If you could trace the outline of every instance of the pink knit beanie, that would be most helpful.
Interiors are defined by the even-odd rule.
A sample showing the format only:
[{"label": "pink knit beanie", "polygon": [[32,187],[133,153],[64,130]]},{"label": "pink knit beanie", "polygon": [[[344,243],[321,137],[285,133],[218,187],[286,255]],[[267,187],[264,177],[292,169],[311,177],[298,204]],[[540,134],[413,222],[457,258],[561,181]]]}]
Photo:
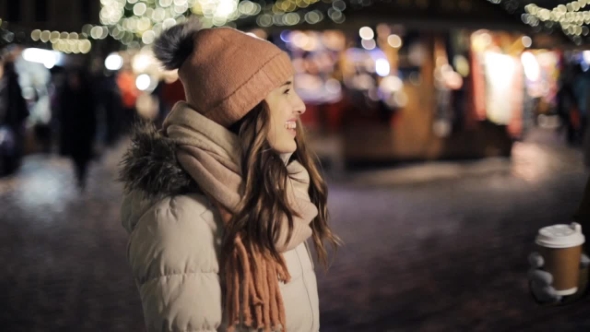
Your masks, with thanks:
[{"label": "pink knit beanie", "polygon": [[155,56],[170,70],[178,69],[180,79],[183,84],[188,104],[200,113],[223,126],[228,127],[239,120],[263,100],[274,89],[284,84],[294,73],[289,56],[271,43],[231,28],[215,28],[199,30],[194,23],[190,22],[174,26],[162,33],[154,45]]}]

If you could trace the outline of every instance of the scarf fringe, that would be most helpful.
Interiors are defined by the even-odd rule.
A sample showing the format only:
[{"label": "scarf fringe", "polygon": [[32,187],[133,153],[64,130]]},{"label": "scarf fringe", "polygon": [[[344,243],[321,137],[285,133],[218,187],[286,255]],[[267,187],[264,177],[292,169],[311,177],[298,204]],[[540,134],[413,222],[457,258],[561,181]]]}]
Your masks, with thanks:
[{"label": "scarf fringe", "polygon": [[[282,255],[280,262],[266,258],[258,249],[250,254],[239,235],[234,242],[234,251],[226,264],[226,303],[231,303],[227,310],[229,322],[228,332],[232,332],[240,325],[256,329],[261,329],[265,332],[286,331],[286,315],[278,281],[289,282],[291,278]],[[233,269],[229,267],[239,267]]]}]

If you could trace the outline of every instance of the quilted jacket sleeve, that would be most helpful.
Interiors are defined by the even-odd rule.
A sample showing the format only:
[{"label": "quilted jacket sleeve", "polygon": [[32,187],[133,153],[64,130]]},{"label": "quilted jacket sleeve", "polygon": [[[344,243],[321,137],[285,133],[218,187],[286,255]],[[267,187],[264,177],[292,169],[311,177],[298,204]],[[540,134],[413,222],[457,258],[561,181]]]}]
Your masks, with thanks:
[{"label": "quilted jacket sleeve", "polygon": [[218,260],[219,236],[212,213],[208,210],[196,199],[186,196],[164,199],[142,216],[131,233],[128,246],[128,257],[141,297],[145,321],[149,332],[156,331],[217,331],[222,321],[222,307]]}]

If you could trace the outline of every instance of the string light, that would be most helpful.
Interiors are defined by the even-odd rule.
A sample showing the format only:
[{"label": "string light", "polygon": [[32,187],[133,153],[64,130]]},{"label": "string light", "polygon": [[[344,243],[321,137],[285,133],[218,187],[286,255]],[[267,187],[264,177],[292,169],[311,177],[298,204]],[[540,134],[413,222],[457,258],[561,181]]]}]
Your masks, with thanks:
[{"label": "string light", "polygon": [[[29,42],[49,44],[53,50],[65,53],[76,53],[86,54],[90,52],[92,48],[92,43],[90,39],[97,40],[105,39],[108,35],[108,28],[101,26],[95,26],[88,24],[84,25],[80,32],[53,31],[40,29],[26,30],[21,28],[14,31],[7,30],[6,25],[1,23],[3,22],[0,18],[0,44],[5,43],[10,43],[14,42],[18,43],[31,44]],[[17,36],[16,40],[13,36]]]},{"label": "string light", "polygon": [[[239,0],[162,0],[150,1],[124,0],[101,0],[102,7],[99,15],[101,24],[114,28],[118,31],[130,32],[134,39],[151,41],[153,32],[156,37],[161,30],[181,22],[192,13],[200,17],[200,23],[205,27],[222,26],[245,15],[253,16],[261,12],[261,5],[248,1],[238,5]],[[153,28],[158,24],[162,24],[161,28]],[[126,17],[125,13],[131,13],[131,17]],[[295,17],[291,16],[288,21],[293,21]],[[144,33],[149,34],[145,39]],[[111,30],[111,35],[115,38]]]},{"label": "string light", "polygon": [[100,40],[105,39],[108,35],[108,28],[101,26],[93,26],[89,24],[85,25],[80,33],[74,32],[63,32],[35,29],[29,34],[32,41],[52,44],[52,49],[58,51],[65,53],[80,53],[85,54],[89,53],[92,47],[92,42],[87,38],[89,37],[95,40]]},{"label": "string light", "polygon": [[[248,0],[100,0],[101,8],[99,13],[100,25],[95,26],[88,24],[84,25],[81,32],[61,32],[35,29],[30,34],[31,40],[38,42],[51,43],[53,48],[63,50],[67,52],[85,52],[88,48],[88,43],[82,40],[102,40],[110,36],[126,45],[151,44],[162,31],[172,26],[185,21],[187,17],[193,14],[199,17],[199,23],[202,28],[227,25],[235,26],[234,21],[254,16],[259,27],[282,26],[293,26],[304,23],[311,24],[316,24],[328,19],[337,24],[345,23],[346,17],[343,11],[360,7],[369,6],[371,1],[355,0],[278,0],[271,4],[264,5]],[[487,0],[492,2],[496,0]]]},{"label": "string light", "polygon": [[523,22],[531,26],[536,27],[542,22],[550,27],[554,24],[559,24],[564,33],[571,36],[580,36],[585,32],[581,27],[590,23],[590,10],[582,11],[587,7],[590,9],[590,0],[576,0],[568,3],[558,5],[551,9],[541,7],[533,3],[529,4],[524,7],[526,13],[522,15]]},{"label": "string light", "polygon": [[369,27],[362,27],[361,29],[360,27],[359,33],[360,37],[365,40],[370,40],[374,38],[374,34],[373,30]]},{"label": "string light", "polygon": [[395,34],[391,34],[393,35],[389,35],[387,39],[389,45],[394,48],[400,48],[402,45],[402,40],[400,36]]},{"label": "string light", "polygon": [[[164,30],[185,20],[190,14],[199,17],[199,23],[202,28],[207,28],[215,26],[235,25],[234,21],[255,16],[257,25],[261,27],[280,26],[294,26],[302,23],[316,24],[327,18],[338,24],[343,23],[346,19],[343,12],[349,7],[346,0],[278,0],[271,4],[265,5],[249,0],[154,0],[150,1],[138,0],[101,0],[101,8],[99,16],[101,24],[108,27],[108,32],[114,39],[126,42],[138,41],[144,44],[151,44],[156,37]],[[89,34],[93,38],[105,35],[101,30],[91,28]],[[314,8],[316,4],[321,5],[325,10]]]},{"label": "string light", "polygon": [[[552,8],[548,8],[542,7],[534,3],[530,3],[524,6],[524,12],[521,16],[521,20],[526,24],[532,27],[534,31],[540,32],[543,27],[550,29],[559,26],[564,34],[568,36],[575,44],[580,45],[583,41],[582,36],[587,36],[590,30],[585,26],[590,24],[590,0],[575,0],[564,4],[559,4]],[[513,12],[518,6],[514,0],[510,0],[504,3],[507,10],[510,4]],[[503,0],[488,0],[488,2],[495,4],[500,4]]]}]

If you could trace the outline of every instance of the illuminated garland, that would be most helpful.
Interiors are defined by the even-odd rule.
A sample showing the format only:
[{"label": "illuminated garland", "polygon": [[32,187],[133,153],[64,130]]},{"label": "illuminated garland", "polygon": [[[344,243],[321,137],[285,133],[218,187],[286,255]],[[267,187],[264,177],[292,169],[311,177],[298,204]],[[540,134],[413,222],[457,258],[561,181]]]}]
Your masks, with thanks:
[{"label": "illuminated garland", "polygon": [[540,7],[535,4],[530,4],[524,7],[524,8],[527,13],[527,19],[531,25],[535,25],[539,22],[552,22],[560,25],[562,29],[567,35],[574,36],[587,35],[590,31],[587,27],[585,29],[584,25],[590,24],[590,11],[579,11],[590,5],[590,0],[577,0],[566,4],[562,4],[557,6],[551,10],[549,9]]},{"label": "illuminated garland", "polygon": [[43,30],[38,29],[30,30],[20,28],[14,29],[8,29],[8,22],[0,20],[0,46],[16,43],[26,43],[29,41],[46,44],[51,43],[51,48],[54,50],[69,54],[69,53],[78,54],[85,54],[89,53],[92,47],[92,40],[101,40],[106,38],[109,32],[108,28],[101,26],[95,26],[88,24],[84,25],[81,32],[66,32]]},{"label": "illuminated garland", "polygon": [[257,25],[261,27],[280,26],[293,26],[305,22],[312,24],[319,23],[327,17],[336,23],[343,23],[345,19],[343,12],[347,7],[345,0],[322,0],[327,10],[321,10],[317,8],[321,0],[281,0],[274,2],[263,0],[250,1],[228,0],[101,0],[100,23],[109,27],[109,34],[115,39],[130,47],[151,44],[160,33],[167,28],[184,21],[191,15],[198,17],[200,23],[203,28],[228,25],[233,26],[242,19],[255,18]]},{"label": "illuminated garland", "polygon": [[[326,18],[331,19],[333,23],[342,24],[345,20],[344,10],[348,7],[346,2],[342,0],[322,0],[326,4],[320,8],[319,0],[283,0],[277,2],[268,10],[257,17],[256,22],[261,27],[269,27],[273,25],[280,26],[294,26],[303,23],[316,24],[322,21]],[[317,3],[315,9],[307,8]]]},{"label": "illuminated garland", "polygon": [[[204,28],[227,25],[235,27],[245,22],[251,22],[263,28],[274,26],[292,27],[304,23],[313,25],[328,19],[337,24],[343,24],[346,18],[344,12],[349,8],[358,8],[371,5],[371,1],[353,0],[279,0],[275,2],[271,0],[110,0],[101,0],[101,8],[99,15],[101,25],[93,26],[88,24],[83,27],[81,32],[64,32],[35,29],[26,33],[33,42],[50,43],[53,49],[65,53],[88,53],[92,47],[92,40],[103,40],[109,35],[129,48],[138,48],[142,45],[152,44],[155,39],[163,30],[182,22],[192,15],[198,17],[200,25]],[[7,35],[10,43],[15,35],[9,31]]]},{"label": "illuminated garland", "polygon": [[98,40],[106,38],[108,33],[108,29],[101,27],[88,24],[83,26],[81,33],[73,32],[62,32],[36,29],[31,32],[30,36],[33,41],[45,43],[51,42],[53,49],[64,53],[85,54],[91,51],[92,44],[88,37]]},{"label": "illuminated garland", "polygon": [[[228,25],[235,26],[247,21],[264,28],[275,26],[291,27],[304,23],[314,25],[327,19],[337,24],[342,24],[346,20],[345,11],[370,5],[372,1],[354,0],[279,0],[275,2],[271,0],[100,0],[101,8],[99,15],[101,25],[84,25],[81,32],[61,32],[35,29],[27,33],[33,42],[51,43],[52,49],[66,53],[88,53],[92,47],[92,40],[101,40],[110,36],[130,48],[138,48],[142,45],[152,44],[156,37],[165,29],[182,22],[192,15],[197,16],[203,28]],[[576,36],[587,35],[590,31],[584,24],[590,24],[590,11],[580,11],[590,5],[590,0],[577,0],[564,5],[560,5],[551,10],[531,4],[524,7],[525,13],[521,15],[522,21],[538,29],[541,21],[547,26],[560,24],[564,32],[576,40]],[[517,0],[486,0],[492,4],[501,5],[511,13],[522,10]],[[0,19],[0,45],[4,42],[11,43],[15,35],[10,31],[3,31]]]},{"label": "illuminated garland", "polygon": [[205,26],[220,26],[239,18],[238,0],[141,0],[101,0],[100,23],[109,27],[109,34],[115,39],[126,45],[131,45],[140,42],[144,44],[151,44],[162,31],[178,23],[185,21],[188,16],[193,13],[201,18],[201,23]]},{"label": "illuminated garland", "polygon": [[[534,28],[538,33],[543,27],[550,31],[557,27],[561,28],[562,32],[578,45],[582,43],[584,36],[590,35],[590,28],[585,25],[590,25],[590,0],[575,0],[568,3],[558,5],[551,9],[547,8],[541,7],[533,3],[528,4],[520,8],[520,4],[513,0],[486,0],[494,4],[504,4],[505,8],[510,9],[509,12],[514,13],[517,9],[521,9],[525,12],[521,14],[521,20],[526,24]],[[589,9],[585,11],[582,9]]]},{"label": "illuminated garland", "polygon": [[[36,29],[19,29],[13,32],[7,28],[7,22],[0,21],[0,45],[14,43],[25,43],[29,42],[51,44],[51,48],[64,53],[85,54],[92,49],[92,40],[103,40],[109,35],[130,48],[151,44],[163,30],[184,21],[191,15],[197,16],[203,28],[226,25],[235,26],[235,21],[252,18],[259,27],[282,26],[293,26],[303,23],[316,24],[327,18],[338,24],[345,22],[344,10],[349,6],[344,0],[280,0],[276,2],[265,2],[265,0],[246,1],[232,0],[101,0],[100,21],[102,25],[95,26],[88,24],[84,25],[80,32],[55,31]],[[318,5],[324,6],[318,10]]]}]

